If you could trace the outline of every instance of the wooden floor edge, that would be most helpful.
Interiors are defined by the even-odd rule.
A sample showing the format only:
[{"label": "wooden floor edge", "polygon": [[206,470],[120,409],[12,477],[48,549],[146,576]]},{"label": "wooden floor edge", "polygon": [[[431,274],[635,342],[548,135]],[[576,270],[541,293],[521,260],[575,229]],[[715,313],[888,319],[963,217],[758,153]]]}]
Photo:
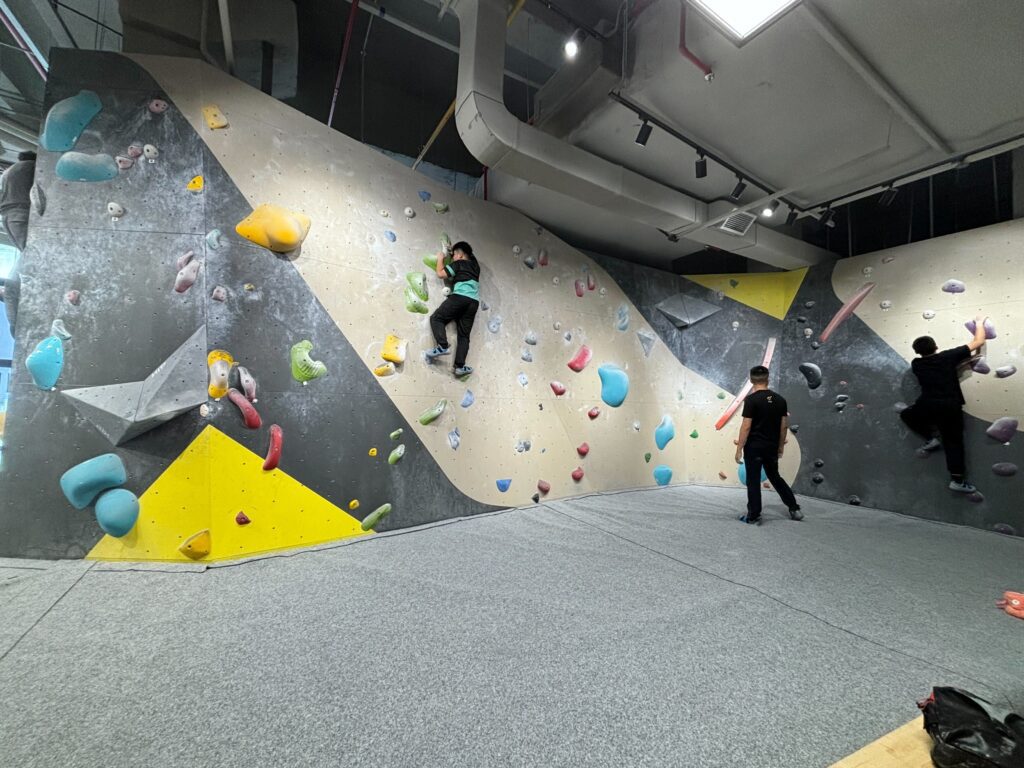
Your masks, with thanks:
[{"label": "wooden floor edge", "polygon": [[845,758],[833,764],[830,768],[934,768],[930,755],[932,741],[923,727],[923,717],[920,716],[871,743]]}]

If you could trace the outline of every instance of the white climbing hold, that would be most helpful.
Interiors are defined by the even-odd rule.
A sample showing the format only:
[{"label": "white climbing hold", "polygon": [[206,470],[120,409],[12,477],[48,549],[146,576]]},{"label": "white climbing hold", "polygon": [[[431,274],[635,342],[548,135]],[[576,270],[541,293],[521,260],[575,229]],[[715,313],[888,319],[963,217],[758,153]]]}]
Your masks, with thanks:
[{"label": "white climbing hold", "polygon": [[804,328],[803,331],[805,338],[810,338],[812,337],[814,332],[813,329],[809,328]]},{"label": "white climbing hold", "polygon": [[406,207],[404,210],[404,214],[407,218],[411,219],[416,216],[414,209],[410,207]]},{"label": "white climbing hold", "polygon": [[521,247],[517,244],[512,246],[512,250],[513,254],[518,255],[520,255],[522,251]]},{"label": "white climbing hold", "polygon": [[741,324],[737,321],[733,321],[731,324],[731,328],[735,331],[739,329],[740,325]]},{"label": "white climbing hold", "polygon": [[154,144],[146,144],[143,148],[143,154],[149,163],[155,163],[156,159],[159,155],[159,150]]},{"label": "white climbing hold", "polygon": [[108,202],[107,207],[107,212],[111,217],[114,222],[118,220],[125,214],[125,209],[119,204],[115,202]]},{"label": "white climbing hold", "polygon": [[873,268],[869,266],[867,266],[863,268],[862,273],[866,276],[870,276],[873,272]]},{"label": "white climbing hold", "polygon": [[929,320],[933,319],[936,315],[935,311],[930,309],[926,309],[922,314],[922,316],[925,320]]},{"label": "white climbing hold", "polygon": [[888,300],[884,300],[879,303],[880,308],[884,311],[887,311],[893,307],[892,301]]}]

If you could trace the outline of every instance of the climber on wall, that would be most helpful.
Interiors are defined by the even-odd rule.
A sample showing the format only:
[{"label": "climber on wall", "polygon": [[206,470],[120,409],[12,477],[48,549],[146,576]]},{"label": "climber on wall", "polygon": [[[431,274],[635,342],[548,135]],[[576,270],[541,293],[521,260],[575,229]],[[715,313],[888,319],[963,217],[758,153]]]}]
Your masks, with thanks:
[{"label": "climber on wall", "polygon": [[963,408],[965,402],[960,386],[958,371],[960,365],[969,360],[972,354],[983,346],[986,340],[985,324],[988,318],[978,315],[975,321],[976,326],[974,339],[970,343],[940,352],[933,338],[926,336],[917,338],[913,343],[913,349],[919,356],[910,365],[920,384],[921,394],[913,405],[905,409],[900,415],[905,424],[927,441],[920,450],[929,452],[944,448],[946,453],[946,463],[951,476],[949,488],[956,492],[971,493],[977,490],[966,478]]},{"label": "climber on wall", "polygon": [[737,444],[735,459],[738,464],[745,464],[747,495],[747,514],[739,518],[742,522],[755,525],[760,525],[762,505],[760,481],[762,470],[787,507],[792,520],[803,520],[803,515],[792,490],[779,473],[778,462],[783,456],[788,427],[788,407],[785,399],[768,388],[769,369],[760,365],[750,369],[751,391],[744,400],[741,426]]},{"label": "climber on wall", "polygon": [[[479,289],[480,267],[469,243],[461,240],[438,254],[436,270],[437,276],[443,280],[450,279],[453,283],[451,293],[430,317],[430,324],[437,346],[426,353],[428,361],[450,353],[446,332],[446,325],[454,320],[457,327],[457,343],[454,362],[454,376],[461,377],[470,374],[474,370],[466,364],[471,332],[479,305]],[[450,255],[451,261],[446,265],[446,258]]]},{"label": "climber on wall", "polygon": [[[18,161],[5,170],[0,178],[0,212],[6,232],[18,250],[24,251],[26,244],[30,205],[30,191],[34,178],[36,153],[32,151],[23,151],[18,154]],[[20,291],[19,262],[15,262],[7,277],[0,282],[3,286],[2,298],[5,303],[7,316],[12,333],[15,325]]]}]

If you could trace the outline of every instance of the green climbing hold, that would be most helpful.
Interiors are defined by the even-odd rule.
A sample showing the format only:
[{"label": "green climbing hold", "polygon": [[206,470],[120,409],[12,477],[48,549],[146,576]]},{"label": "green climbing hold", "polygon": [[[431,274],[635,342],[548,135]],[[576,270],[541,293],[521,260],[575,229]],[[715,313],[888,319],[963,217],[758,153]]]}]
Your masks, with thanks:
[{"label": "green climbing hold", "polygon": [[644,453],[644,457],[645,463],[649,463],[651,459],[652,455],[650,452]]},{"label": "green climbing hold", "polygon": [[395,465],[404,457],[405,451],[405,445],[400,443],[390,454],[388,458],[389,465]]},{"label": "green climbing hold", "polygon": [[424,314],[429,314],[429,307],[423,302],[411,286],[407,286],[405,290],[405,308],[410,312]]},{"label": "green climbing hold", "polygon": [[738,281],[734,279],[730,279],[729,282],[730,286],[734,288],[738,286],[739,282]]},{"label": "green climbing hold", "polygon": [[424,411],[419,417],[419,422],[423,425],[428,425],[437,419],[444,411],[447,404],[447,400],[442,398],[432,407]]},{"label": "green climbing hold", "polygon": [[377,526],[392,510],[392,504],[386,503],[376,509],[362,520],[361,525],[362,530],[369,531]]},{"label": "green climbing hold", "polygon": [[308,340],[302,340],[291,347],[290,358],[292,376],[298,381],[304,383],[326,375],[327,369],[324,363],[311,358],[312,342]]},{"label": "green climbing hold", "polygon": [[[422,262],[423,264],[436,273],[437,263],[437,253],[423,257]],[[446,255],[444,262],[445,266],[448,266],[451,262],[451,257]]]},{"label": "green climbing hold", "polygon": [[699,432],[695,429],[694,428],[689,435],[691,438],[696,439],[699,437]]},{"label": "green climbing hold", "polygon": [[426,301],[428,298],[428,291],[426,277],[422,272],[407,272],[406,279],[410,287],[419,299]]},{"label": "green climbing hold", "polygon": [[438,214],[443,214],[448,212],[449,208],[448,203],[438,202],[434,202],[433,206],[435,210]]},{"label": "green climbing hold", "polygon": [[394,431],[390,433],[390,439],[397,440],[404,432],[403,428],[399,428]]},{"label": "green climbing hold", "polygon": [[727,395],[725,392],[719,392],[716,397],[720,400],[722,400],[726,399]]},{"label": "green climbing hold", "polygon": [[447,255],[452,254],[452,242],[447,232],[442,231],[440,240],[442,251]]}]

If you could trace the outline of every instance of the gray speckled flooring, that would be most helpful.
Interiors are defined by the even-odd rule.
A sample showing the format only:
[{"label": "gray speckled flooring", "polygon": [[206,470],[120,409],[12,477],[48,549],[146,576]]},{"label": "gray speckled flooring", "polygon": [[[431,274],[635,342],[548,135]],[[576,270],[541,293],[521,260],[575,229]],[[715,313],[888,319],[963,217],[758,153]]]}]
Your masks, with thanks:
[{"label": "gray speckled flooring", "polygon": [[1004,588],[1024,589],[1024,540],[810,500],[802,524],[771,516],[757,529],[734,520],[744,501],[740,490],[687,487],[604,495],[462,520],[317,551],[217,568],[131,570],[101,564],[0,561],[0,759],[5,768],[28,766],[569,766],[825,766],[916,716],[914,702],[934,684],[958,685],[1024,709],[1024,624],[992,606]]}]

